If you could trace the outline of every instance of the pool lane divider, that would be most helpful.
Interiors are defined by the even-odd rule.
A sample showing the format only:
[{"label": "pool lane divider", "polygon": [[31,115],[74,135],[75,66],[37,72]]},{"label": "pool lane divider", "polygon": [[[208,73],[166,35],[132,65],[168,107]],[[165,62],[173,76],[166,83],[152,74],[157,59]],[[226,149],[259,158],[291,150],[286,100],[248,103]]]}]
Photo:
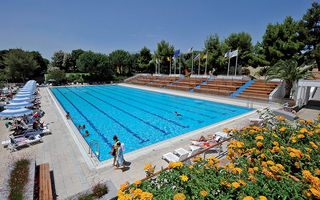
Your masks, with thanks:
[{"label": "pool lane divider", "polygon": [[[125,88],[130,91],[130,90],[134,90],[136,93],[140,93],[144,94],[158,96],[155,98],[162,99],[162,97],[169,96],[173,96],[175,95],[170,95],[162,93],[157,93],[150,91],[139,89]],[[236,110],[229,108],[225,106],[220,107],[218,106],[211,105],[210,108],[214,108],[221,109],[223,107],[224,110],[227,110],[231,112],[236,112]],[[202,110],[216,113],[216,110],[209,109],[198,106],[194,108],[199,108],[197,109]],[[179,101],[182,103],[186,102],[185,98],[178,98],[178,102]],[[174,103],[178,103],[173,100],[169,99]],[[194,105],[190,105],[190,104],[191,103],[187,102],[189,105],[194,107]],[[190,98],[193,99],[195,98]],[[221,104],[220,102],[219,104]]]},{"label": "pool lane divider", "polygon": [[[153,99],[153,102],[158,102],[158,104],[160,104],[171,107],[182,110],[193,113],[199,115],[212,119],[213,119],[217,118],[206,114],[205,114],[198,112],[197,112],[190,110],[182,108],[168,104],[163,103],[159,101]],[[150,101],[150,99],[144,98],[140,96],[131,94],[131,96],[136,96],[138,98],[148,100]],[[219,113],[218,111],[217,113]]]},{"label": "pool lane divider", "polygon": [[189,126],[185,126],[178,123],[174,121],[163,117],[159,115],[148,111],[144,109],[127,103],[123,101],[112,97],[108,95],[106,95],[90,88],[90,91],[92,91],[96,93],[104,96],[109,98],[120,102],[124,104],[135,108],[139,110],[141,110],[145,112],[150,114],[167,121],[172,123],[183,128],[189,128]]},{"label": "pool lane divider", "polygon": [[97,99],[110,106],[130,116],[144,123],[161,132],[165,135],[168,135],[171,134],[154,125],[134,115],[124,110],[119,107],[107,102],[104,100],[98,97],[87,92],[85,94],[92,96],[92,97]]},{"label": "pool lane divider", "polygon": [[[122,97],[130,100],[134,102],[137,102],[141,104],[146,105],[153,108],[164,111],[169,113],[173,113],[173,112],[162,108],[156,107],[158,106],[151,105],[145,102],[142,102],[132,98],[122,95],[118,93],[112,92],[110,92],[115,90],[106,90],[96,87],[96,89],[97,89],[104,92],[108,92]],[[195,121],[199,123],[203,123],[205,121],[195,119],[187,116],[185,116],[183,117],[194,121]]]},{"label": "pool lane divider", "polygon": [[65,88],[67,89],[77,96],[81,99],[88,103],[89,104],[97,110],[99,111],[107,117],[113,121],[118,124],[130,133],[135,137],[140,140],[140,143],[144,143],[150,140],[148,139],[146,140],[141,138],[141,137],[131,130],[125,126],[117,120],[103,111],[103,110],[100,109],[96,106],[87,100],[77,94],[67,87]]},{"label": "pool lane divider", "polygon": [[[99,134],[105,143],[111,148],[112,148],[112,145],[108,140],[95,126],[91,121],[92,120],[90,120],[73,104],[60,90],[60,88],[55,89],[73,106],[77,111],[88,123],[94,130],[95,131]],[[85,141],[88,143],[86,140]]]}]

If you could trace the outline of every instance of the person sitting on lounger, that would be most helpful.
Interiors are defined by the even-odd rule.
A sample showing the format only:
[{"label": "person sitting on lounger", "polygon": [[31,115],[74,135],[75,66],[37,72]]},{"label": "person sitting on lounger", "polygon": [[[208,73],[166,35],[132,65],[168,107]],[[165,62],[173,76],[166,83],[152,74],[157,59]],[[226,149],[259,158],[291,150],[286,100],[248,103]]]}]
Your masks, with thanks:
[{"label": "person sitting on lounger", "polygon": [[209,141],[214,140],[215,136],[213,135],[208,135],[207,139],[206,137],[202,135],[197,139],[191,139],[194,141],[201,142],[205,142]]},{"label": "person sitting on lounger", "polygon": [[[214,145],[220,142],[222,138],[222,137],[214,135],[213,135],[211,140],[202,141],[198,141],[198,143],[193,142],[193,145],[198,146],[202,148],[206,148],[210,146]],[[200,136],[199,140],[201,138]]]},{"label": "person sitting on lounger", "polygon": [[67,112],[66,117],[67,119],[71,119],[70,114],[71,113]]}]

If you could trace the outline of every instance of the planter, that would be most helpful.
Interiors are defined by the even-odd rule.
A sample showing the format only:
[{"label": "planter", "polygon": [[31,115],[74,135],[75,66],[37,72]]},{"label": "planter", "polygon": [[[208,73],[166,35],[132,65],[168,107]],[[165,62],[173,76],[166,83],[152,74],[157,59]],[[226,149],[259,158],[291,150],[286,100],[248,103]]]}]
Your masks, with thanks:
[{"label": "planter", "polygon": [[[97,200],[106,200],[117,199],[117,193],[118,191],[111,181],[106,181],[105,183],[101,183],[108,187],[108,193],[101,197],[102,198],[97,198]],[[88,194],[92,192],[92,188],[90,188],[86,190],[71,196],[65,199],[66,200],[78,200],[79,197],[85,194]]]},{"label": "planter", "polygon": [[[24,187],[24,194],[23,199],[26,200],[33,200],[34,188],[35,169],[35,160],[33,159],[30,160],[29,169],[29,176],[27,184]],[[10,165],[9,165],[6,172],[2,186],[0,188],[0,199],[8,199],[8,197],[10,193],[10,188],[9,183],[11,171],[12,171],[14,167],[14,163]]]}]

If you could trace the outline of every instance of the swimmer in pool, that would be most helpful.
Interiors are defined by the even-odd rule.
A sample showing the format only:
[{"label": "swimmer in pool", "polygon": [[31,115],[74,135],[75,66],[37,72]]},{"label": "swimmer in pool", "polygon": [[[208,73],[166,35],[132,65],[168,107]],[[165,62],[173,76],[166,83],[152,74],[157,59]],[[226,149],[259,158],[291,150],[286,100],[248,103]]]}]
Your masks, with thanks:
[{"label": "swimmer in pool", "polygon": [[182,115],[175,111],[174,114],[176,114],[176,116],[182,116]]}]

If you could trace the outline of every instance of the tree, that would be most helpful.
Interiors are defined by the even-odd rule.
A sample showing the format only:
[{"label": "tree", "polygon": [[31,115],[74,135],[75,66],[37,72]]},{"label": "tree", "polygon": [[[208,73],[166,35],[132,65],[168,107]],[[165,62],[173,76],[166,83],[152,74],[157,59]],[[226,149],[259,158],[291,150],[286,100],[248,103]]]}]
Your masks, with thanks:
[{"label": "tree", "polygon": [[74,63],[73,63],[71,54],[69,53],[65,53],[63,59],[62,69],[66,71],[64,72],[71,72],[74,67]]},{"label": "tree", "polygon": [[311,65],[307,67],[298,67],[298,62],[292,59],[288,60],[282,61],[280,61],[273,66],[268,69],[267,72],[268,78],[267,76],[267,81],[277,78],[281,79],[285,81],[286,85],[285,90],[286,88],[285,97],[285,98],[289,98],[290,96],[291,90],[294,82],[304,78],[311,77],[313,77],[312,73],[308,70],[314,66]]},{"label": "tree", "polygon": [[72,72],[76,72],[78,69],[76,67],[76,62],[80,55],[84,53],[85,51],[81,49],[75,49],[77,50],[72,50],[71,54],[72,66],[71,70]]},{"label": "tree", "polygon": [[174,47],[167,42],[166,43],[163,39],[161,42],[157,44],[157,50],[155,52],[155,59],[156,59],[160,60],[161,64],[161,72],[164,73],[169,73],[169,69],[170,63],[167,59],[167,57],[172,57],[174,53]]},{"label": "tree", "polygon": [[110,62],[113,71],[119,73],[117,74],[122,74],[125,69],[128,73],[130,67],[129,65],[130,55],[127,51],[121,50],[115,50],[109,54]]},{"label": "tree", "polygon": [[95,53],[91,51],[87,51],[80,55],[76,63],[79,71],[81,72],[88,73],[92,72],[92,70],[96,64],[94,59]]},{"label": "tree", "polygon": [[30,52],[23,51],[22,49],[10,49],[9,51],[4,57],[5,70],[9,79],[13,81],[21,81],[25,82],[28,79],[32,78],[35,74],[36,71],[39,67],[38,63]]},{"label": "tree", "polygon": [[320,4],[316,2],[312,2],[312,8],[308,9],[307,13],[303,15],[302,21],[302,25],[304,29],[303,31],[305,38],[304,43],[305,41],[306,46],[306,50],[305,54],[308,60],[310,61],[315,60],[317,64],[317,66],[320,72],[320,19]]},{"label": "tree", "polygon": [[[244,66],[249,64],[249,60],[252,59],[252,42],[251,44],[252,39],[249,33],[241,32],[239,33],[231,33],[229,37],[225,39],[225,42],[227,46],[228,50],[229,50],[233,51],[238,49],[238,63],[236,64]],[[233,59],[232,62],[232,66],[235,66],[235,59]]]},{"label": "tree", "polygon": [[48,80],[53,79],[54,79],[55,83],[61,83],[65,81],[66,79],[65,73],[64,70],[58,69],[57,68],[53,70],[48,73]]},{"label": "tree", "polygon": [[257,42],[255,46],[252,49],[252,54],[250,59],[249,60],[249,64],[254,67],[263,66],[267,66],[271,64],[266,60],[266,57],[263,52],[262,44],[259,42]]},{"label": "tree", "polygon": [[42,57],[42,55],[37,51],[32,51],[29,53],[31,53],[33,57],[36,61],[38,63],[39,67],[36,72],[35,71],[36,76],[42,76],[46,73],[48,66],[49,62],[50,61]]},{"label": "tree", "polygon": [[152,71],[150,69],[150,64],[151,66],[150,61],[152,60],[152,56],[149,49],[146,47],[145,47],[141,49],[139,54],[138,55],[138,67],[137,71],[140,72],[148,72]]},{"label": "tree", "polygon": [[[214,35],[209,35],[205,41],[204,44],[205,47],[204,52],[208,52],[208,58],[207,56],[208,62],[208,71],[211,71],[213,67],[216,73],[220,73],[226,71],[226,61],[223,56],[226,50],[226,47],[223,48],[223,46],[222,42],[220,42],[218,34],[215,33]],[[191,67],[192,57],[189,62],[188,66],[190,65]]]},{"label": "tree", "polygon": [[297,33],[299,29],[299,22],[294,21],[292,17],[286,17],[283,24],[276,23],[275,25],[271,24],[268,24],[266,31],[263,37],[262,48],[263,46],[263,51],[267,61],[272,65],[276,63],[281,60],[287,60],[292,59],[297,60],[299,64],[303,64],[303,58],[302,51],[305,45],[301,39],[301,35]]},{"label": "tree", "polygon": [[51,59],[52,59],[51,64],[53,68],[63,69],[63,65],[64,53],[62,50],[58,50],[60,51],[54,52],[54,54]]}]

